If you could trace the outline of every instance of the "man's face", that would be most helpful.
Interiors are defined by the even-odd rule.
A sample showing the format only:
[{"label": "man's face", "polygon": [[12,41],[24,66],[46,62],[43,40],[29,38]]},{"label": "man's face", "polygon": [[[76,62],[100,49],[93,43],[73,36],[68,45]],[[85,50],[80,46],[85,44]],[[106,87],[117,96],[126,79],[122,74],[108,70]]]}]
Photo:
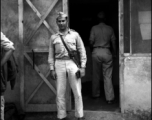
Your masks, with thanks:
[{"label": "man's face", "polygon": [[60,18],[57,19],[57,24],[60,30],[65,30],[67,27],[67,19],[64,17]]}]

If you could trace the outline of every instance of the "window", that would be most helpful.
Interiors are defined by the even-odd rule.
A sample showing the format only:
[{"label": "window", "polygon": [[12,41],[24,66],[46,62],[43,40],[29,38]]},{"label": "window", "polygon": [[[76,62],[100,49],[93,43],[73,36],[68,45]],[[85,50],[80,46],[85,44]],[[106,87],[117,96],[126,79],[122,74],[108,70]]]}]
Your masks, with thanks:
[{"label": "window", "polygon": [[124,53],[138,54],[143,53],[151,53],[151,0],[124,0]]},{"label": "window", "polygon": [[151,51],[151,0],[131,0],[131,39],[132,45],[131,43],[132,50],[133,55],[135,53],[150,53]]}]

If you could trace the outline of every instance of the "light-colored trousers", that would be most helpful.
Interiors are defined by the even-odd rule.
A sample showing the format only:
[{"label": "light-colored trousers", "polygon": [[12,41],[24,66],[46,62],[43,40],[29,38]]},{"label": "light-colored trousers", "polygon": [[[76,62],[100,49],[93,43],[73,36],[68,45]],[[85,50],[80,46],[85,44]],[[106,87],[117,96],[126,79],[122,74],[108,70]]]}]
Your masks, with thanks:
[{"label": "light-colored trousers", "polygon": [[92,89],[92,96],[95,97],[100,95],[100,79],[102,74],[101,72],[101,68],[103,72],[104,86],[106,100],[113,100],[114,98],[114,92],[112,82],[112,76],[113,64],[112,55],[109,49],[107,48],[95,48],[92,53],[92,57],[93,71]]},{"label": "light-colored trousers", "polygon": [[4,113],[5,101],[4,96],[1,96],[1,119],[0,120],[4,120]]},{"label": "light-colored trousers", "polygon": [[57,96],[56,100],[57,104],[57,117],[60,119],[65,118],[67,116],[66,111],[66,102],[69,102],[67,101],[66,100],[66,95],[67,82],[69,82],[71,88],[74,94],[75,102],[75,116],[78,117],[83,117],[83,106],[81,90],[81,79],[77,79],[75,74],[78,69],[78,68],[75,63],[71,60],[58,60],[58,58],[55,62],[55,69],[57,76]]}]

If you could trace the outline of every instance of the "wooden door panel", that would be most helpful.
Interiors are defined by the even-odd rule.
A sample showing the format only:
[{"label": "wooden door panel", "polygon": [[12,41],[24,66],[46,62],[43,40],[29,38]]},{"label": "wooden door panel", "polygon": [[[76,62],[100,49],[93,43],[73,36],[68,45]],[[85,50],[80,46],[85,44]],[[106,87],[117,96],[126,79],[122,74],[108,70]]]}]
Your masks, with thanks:
[{"label": "wooden door panel", "polygon": [[53,0],[55,1],[51,2],[49,7],[47,11],[46,10],[44,15],[42,15],[42,18],[41,16],[40,20],[36,26],[34,28],[31,33],[30,33],[28,38],[25,43],[26,44],[31,40],[37,31],[38,29],[44,21],[51,11],[58,1],[59,0]]},{"label": "wooden door panel", "polygon": [[[22,18],[20,18],[20,22],[24,23],[23,24],[23,26],[19,23],[21,31],[19,35],[24,37],[22,38],[21,36],[23,42],[23,50],[24,48],[23,56],[24,64],[23,73],[24,78],[22,77],[21,83],[21,87],[25,87],[20,90],[24,92],[24,96],[22,96],[21,100],[23,106],[25,107],[24,110],[28,112],[51,111],[56,111],[56,81],[55,81],[51,79],[48,61],[48,56],[49,40],[52,34],[56,33],[57,29],[56,20],[57,13],[60,11],[63,11],[67,13],[67,5],[67,0],[19,0],[19,5],[21,17],[22,17],[23,17],[23,21],[22,22]],[[68,101],[67,108],[69,110],[71,109],[70,96],[69,91],[70,93],[69,87],[67,88],[68,92],[67,97]],[[24,9],[23,8],[23,13],[21,14],[22,11],[21,4]]]}]

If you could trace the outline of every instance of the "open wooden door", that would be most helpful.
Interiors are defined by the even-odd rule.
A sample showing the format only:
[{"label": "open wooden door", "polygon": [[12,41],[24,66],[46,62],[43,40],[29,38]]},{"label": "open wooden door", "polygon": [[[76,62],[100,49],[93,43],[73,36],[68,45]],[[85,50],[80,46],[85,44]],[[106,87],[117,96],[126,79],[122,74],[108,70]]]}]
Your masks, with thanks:
[{"label": "open wooden door", "polygon": [[[50,38],[52,34],[56,33],[57,29],[58,29],[56,25],[56,18],[57,14],[59,11],[63,11],[68,14],[67,1],[68,0],[18,0],[19,6],[19,33],[20,39],[22,46],[21,56],[22,68],[20,78],[21,82],[20,87],[21,94],[20,99],[22,107],[25,112],[39,112],[56,111],[56,82],[51,79],[48,61],[47,62],[48,58],[49,38]],[[67,99],[68,99],[67,110],[71,110],[70,90],[68,86]]]}]

